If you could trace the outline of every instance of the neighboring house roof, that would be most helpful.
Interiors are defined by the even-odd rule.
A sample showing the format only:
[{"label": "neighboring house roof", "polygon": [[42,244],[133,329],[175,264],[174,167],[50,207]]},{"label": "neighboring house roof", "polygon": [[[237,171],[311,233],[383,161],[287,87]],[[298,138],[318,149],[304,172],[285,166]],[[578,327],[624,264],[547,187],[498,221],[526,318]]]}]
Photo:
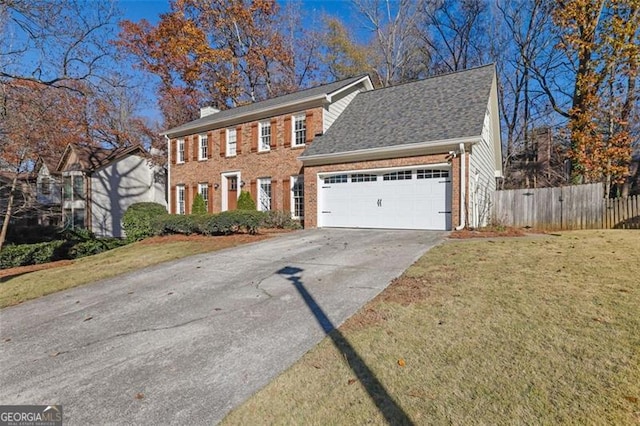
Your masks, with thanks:
[{"label": "neighboring house roof", "polygon": [[301,159],[318,156],[372,149],[476,137],[482,134],[484,120],[495,75],[495,65],[488,65],[468,70],[442,75],[415,82],[359,93],[324,135],[315,138],[313,143],[306,149]]},{"label": "neighboring house roof", "polygon": [[214,113],[160,133],[163,135],[179,135],[209,127],[215,127],[216,124],[225,123],[230,120],[264,112],[277,108],[294,105],[316,100],[324,100],[332,95],[360,82],[364,82],[368,85],[370,90],[373,87],[368,76],[359,76],[299,91],[285,95]]},{"label": "neighboring house roof", "polygon": [[[139,151],[146,155],[146,152],[142,146],[138,144],[128,147],[124,147],[113,149],[107,149],[100,147],[75,144],[71,143],[66,148],[56,168],[58,172],[76,170],[88,172],[89,171],[94,171],[134,152]],[[73,157],[76,161],[72,164],[67,164],[73,153]]]},{"label": "neighboring house roof", "polygon": [[51,156],[47,156],[39,155],[34,168],[34,173],[38,173],[43,165],[46,167],[50,175],[58,175],[61,173],[57,170],[57,166],[59,163],[59,159]]}]

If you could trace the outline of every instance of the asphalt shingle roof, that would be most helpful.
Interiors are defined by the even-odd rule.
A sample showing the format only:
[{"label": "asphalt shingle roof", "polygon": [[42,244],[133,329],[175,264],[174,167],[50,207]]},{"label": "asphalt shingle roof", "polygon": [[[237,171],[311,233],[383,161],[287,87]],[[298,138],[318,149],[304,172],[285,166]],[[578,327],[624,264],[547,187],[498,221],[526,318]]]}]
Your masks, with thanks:
[{"label": "asphalt shingle roof", "polygon": [[209,125],[214,125],[219,122],[234,118],[236,116],[241,116],[264,109],[273,108],[283,104],[292,103],[324,94],[330,94],[340,89],[349,85],[358,80],[363,78],[363,76],[359,76],[299,91],[289,94],[222,111],[200,118],[168,130],[163,134],[176,134]]},{"label": "asphalt shingle roof", "polygon": [[302,157],[354,151],[477,136],[481,135],[485,115],[495,71],[494,64],[439,76],[419,81],[381,89],[359,93],[324,135],[315,138],[313,143],[306,149]]}]

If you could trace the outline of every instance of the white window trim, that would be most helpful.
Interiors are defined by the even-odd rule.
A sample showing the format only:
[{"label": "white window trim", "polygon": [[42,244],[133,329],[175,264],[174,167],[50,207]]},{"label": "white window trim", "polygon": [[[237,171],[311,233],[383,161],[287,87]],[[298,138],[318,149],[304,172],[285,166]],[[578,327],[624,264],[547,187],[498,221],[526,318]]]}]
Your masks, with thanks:
[{"label": "white window trim", "polygon": [[[263,122],[259,122],[258,129],[258,151],[261,152],[266,152],[270,151],[271,138],[273,137],[273,130],[270,121],[261,121]],[[270,129],[270,134],[269,132],[270,137],[269,144],[265,147],[263,146],[263,142],[262,138],[263,138],[262,132],[263,128],[268,126]]]},{"label": "white window trim", "polygon": [[[257,210],[262,211],[270,211],[273,207],[272,203],[273,201],[273,190],[272,181],[270,177],[262,178],[257,179],[257,193],[258,191],[257,198]],[[262,184],[268,182],[270,187],[269,202],[269,210],[263,210],[262,205],[261,199],[262,193]]]},{"label": "white window trim", "polygon": [[[183,139],[178,139],[176,143],[177,144],[176,149],[176,163],[179,164],[183,164],[185,161],[185,140]],[[182,149],[179,148],[182,147]]]},{"label": "white window trim", "polygon": [[303,194],[302,198],[303,200],[303,212],[304,210],[304,175],[295,175],[290,177],[290,195],[291,217],[294,219],[300,220],[304,219],[304,215],[300,216],[296,216],[295,211],[295,206],[294,187],[298,182],[302,182]]},{"label": "white window trim", "polygon": [[241,175],[240,171],[231,171],[229,172],[225,172],[221,173],[221,192],[222,196],[221,203],[221,211],[228,211],[228,182],[227,177],[236,177],[238,185],[237,195],[238,199],[241,191]]},{"label": "white window trim", "polygon": [[[184,215],[186,212],[185,185],[181,184],[182,185],[176,185],[176,214],[179,214]],[[180,195],[182,191],[182,203],[180,200]]]},{"label": "white window trim", "polygon": [[[237,155],[237,131],[235,128],[231,128],[226,130],[226,143],[225,156],[228,157],[233,157]],[[235,149],[232,155],[230,152],[230,135],[233,133],[235,136]]]},{"label": "white window trim", "polygon": [[[209,154],[208,149],[208,135],[204,134],[200,134],[198,140],[198,158],[200,161],[205,160],[207,159]],[[207,152],[205,156],[202,156],[202,152],[203,144],[202,146],[203,139],[207,139],[207,145],[205,145],[205,150],[206,148]]]},{"label": "white window trim", "polygon": [[[199,183],[198,186],[198,194],[202,195],[208,210],[208,199],[210,195],[209,192],[209,188],[208,183]],[[207,197],[205,198],[203,195],[204,191],[205,192],[207,193]]]},{"label": "white window trim", "polygon": [[[307,130],[306,115],[304,114],[298,114],[293,116],[292,120],[291,139],[291,146],[294,147],[298,147],[305,146],[306,142],[306,134]],[[298,144],[296,138],[296,121],[298,121],[299,120],[303,120],[305,124],[305,142]]]}]

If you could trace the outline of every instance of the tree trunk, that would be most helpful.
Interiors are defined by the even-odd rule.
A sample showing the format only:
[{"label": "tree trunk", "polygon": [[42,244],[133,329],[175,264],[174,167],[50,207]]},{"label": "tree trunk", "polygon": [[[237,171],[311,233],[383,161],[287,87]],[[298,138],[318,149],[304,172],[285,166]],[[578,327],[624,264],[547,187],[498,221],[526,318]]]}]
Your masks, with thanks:
[{"label": "tree trunk", "polygon": [[16,189],[18,177],[17,171],[13,177],[10,191],[8,201],[6,213],[5,213],[1,231],[0,232],[0,251],[2,250],[6,238],[8,227],[12,214],[13,207],[14,195]]}]

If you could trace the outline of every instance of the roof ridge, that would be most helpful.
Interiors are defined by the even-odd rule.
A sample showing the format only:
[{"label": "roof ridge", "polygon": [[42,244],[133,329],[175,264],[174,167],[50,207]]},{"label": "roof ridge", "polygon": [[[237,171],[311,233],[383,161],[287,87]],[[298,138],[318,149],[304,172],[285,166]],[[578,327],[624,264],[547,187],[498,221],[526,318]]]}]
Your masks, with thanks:
[{"label": "roof ridge", "polygon": [[378,92],[385,89],[390,89],[404,86],[417,83],[428,81],[435,79],[452,75],[458,75],[473,71],[476,71],[482,68],[495,67],[495,63],[493,62],[491,63],[477,66],[461,70],[446,72],[446,73],[429,76],[422,79],[408,81],[393,85],[384,87],[376,88],[370,91],[360,92],[358,96],[365,94],[369,94],[373,93]]}]

